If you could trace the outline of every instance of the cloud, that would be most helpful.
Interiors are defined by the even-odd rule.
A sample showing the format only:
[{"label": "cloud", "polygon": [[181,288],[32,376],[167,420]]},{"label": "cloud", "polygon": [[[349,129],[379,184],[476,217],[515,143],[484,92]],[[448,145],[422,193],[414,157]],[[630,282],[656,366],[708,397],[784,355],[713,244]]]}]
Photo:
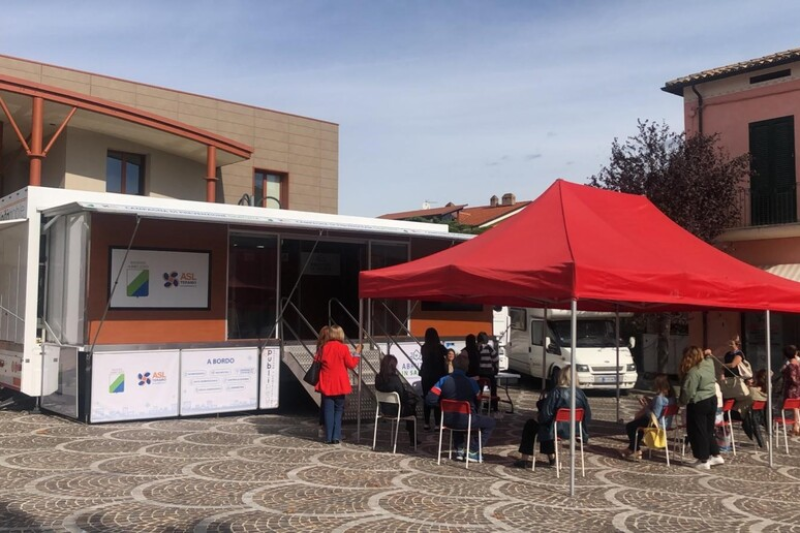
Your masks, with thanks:
[{"label": "cloud", "polygon": [[525,160],[528,161],[534,160],[542,157],[542,154],[540,153],[533,153],[525,156]]}]

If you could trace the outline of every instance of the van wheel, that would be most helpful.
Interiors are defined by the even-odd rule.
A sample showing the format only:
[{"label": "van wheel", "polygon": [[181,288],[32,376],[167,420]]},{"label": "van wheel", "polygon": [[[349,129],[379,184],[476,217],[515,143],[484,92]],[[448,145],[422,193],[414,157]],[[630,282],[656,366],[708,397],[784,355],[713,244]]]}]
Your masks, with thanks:
[{"label": "van wheel", "polygon": [[553,367],[551,371],[548,386],[548,390],[554,389],[557,385],[559,378],[561,370],[559,367]]}]

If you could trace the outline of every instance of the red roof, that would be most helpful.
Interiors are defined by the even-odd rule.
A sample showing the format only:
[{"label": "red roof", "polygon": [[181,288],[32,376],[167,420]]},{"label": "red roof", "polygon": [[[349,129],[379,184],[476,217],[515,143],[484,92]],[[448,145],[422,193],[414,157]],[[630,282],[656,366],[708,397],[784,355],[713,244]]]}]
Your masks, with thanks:
[{"label": "red roof", "polygon": [[531,202],[527,201],[523,201],[508,205],[489,206],[469,207],[462,210],[458,215],[458,222],[464,225],[471,226],[480,226],[512,214],[526,207]]},{"label": "red roof", "polygon": [[362,298],[390,298],[538,307],[568,308],[574,298],[580,310],[667,311],[712,309],[767,310],[800,313],[800,284],[773,275],[740,261],[697,238],[670,220],[645,197],[608,191],[558,180],[519,214],[468,241],[436,254],[403,264],[360,273],[358,295]]},{"label": "red roof", "polygon": [[380,216],[377,218],[393,220],[406,220],[412,218],[427,218],[444,216],[458,211],[464,208],[466,204],[462,205],[448,205],[444,207],[394,213],[386,214]]}]

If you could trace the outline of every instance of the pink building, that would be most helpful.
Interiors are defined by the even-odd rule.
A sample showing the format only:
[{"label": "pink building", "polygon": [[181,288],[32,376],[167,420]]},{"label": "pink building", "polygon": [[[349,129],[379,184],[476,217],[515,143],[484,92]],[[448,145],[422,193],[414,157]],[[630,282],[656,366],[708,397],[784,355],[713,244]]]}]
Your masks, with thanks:
[{"label": "pink building", "polygon": [[[752,179],[742,183],[739,197],[741,218],[719,238],[719,246],[737,258],[789,279],[800,281],[800,223],[798,219],[797,161],[795,155],[798,151],[795,115],[800,114],[800,48],[681,77],[666,83],[664,91],[683,97],[686,133],[719,134],[720,142],[732,157],[749,152],[752,158]],[[710,312],[705,316],[706,328],[701,327],[702,316],[696,317],[692,329],[692,342],[706,344],[719,355],[724,352],[726,340],[741,334],[746,352],[756,368],[762,368],[764,355],[764,314]],[[773,314],[771,322],[773,354],[785,344],[800,344],[800,316]],[[773,364],[780,367],[782,360],[778,352]]]}]

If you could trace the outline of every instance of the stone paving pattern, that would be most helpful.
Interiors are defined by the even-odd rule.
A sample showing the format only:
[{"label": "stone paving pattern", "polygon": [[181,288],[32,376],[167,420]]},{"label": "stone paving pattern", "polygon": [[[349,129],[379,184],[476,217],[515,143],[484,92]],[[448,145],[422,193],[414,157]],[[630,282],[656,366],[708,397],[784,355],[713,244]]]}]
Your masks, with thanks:
[{"label": "stone paving pattern", "polygon": [[[524,421],[530,416],[538,392],[525,388],[513,392],[519,412],[501,418],[483,464],[471,464],[469,469],[455,460],[436,465],[437,433],[421,432],[423,443],[415,454],[402,427],[396,456],[390,453],[388,425],[380,424],[378,451],[371,451],[372,424],[363,424],[361,443],[357,442],[354,424],[346,426],[346,442],[337,446],[325,445],[318,440],[316,416],[254,415],[137,422],[90,426],[47,415],[0,411],[0,532],[84,531],[89,532],[253,532],[258,531],[399,532],[539,531],[626,532],[652,531],[675,532],[800,532],[800,440],[790,442],[790,457],[780,447],[775,456],[775,469],[767,466],[767,451],[756,448],[737,427],[738,455],[725,454],[726,464],[704,472],[674,463],[667,468],[661,451],[639,464],[618,459],[617,452],[624,444],[623,427],[616,423],[615,397],[590,395],[595,420],[586,452],[586,478],[577,477],[576,498],[569,497],[567,471],[557,480],[555,470],[540,461],[535,472],[511,467]],[[629,420],[638,407],[634,396],[622,397],[622,418]]]}]

